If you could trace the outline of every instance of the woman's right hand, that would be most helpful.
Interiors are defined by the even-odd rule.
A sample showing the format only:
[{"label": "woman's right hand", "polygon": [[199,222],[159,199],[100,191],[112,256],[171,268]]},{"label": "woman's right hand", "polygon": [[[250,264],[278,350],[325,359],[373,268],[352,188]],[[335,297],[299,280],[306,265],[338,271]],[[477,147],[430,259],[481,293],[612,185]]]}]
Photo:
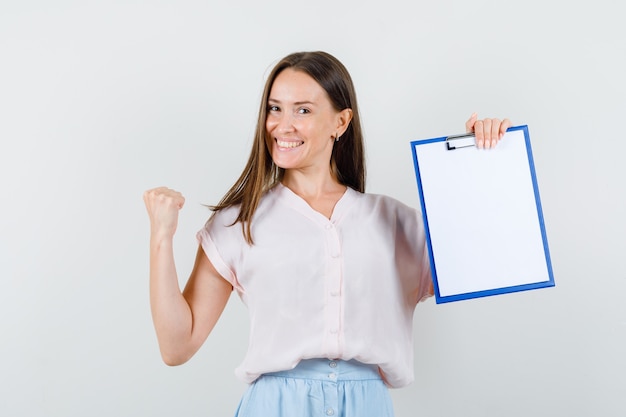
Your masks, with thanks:
[{"label": "woman's right hand", "polygon": [[144,192],[143,198],[149,215],[151,228],[151,233],[153,237],[172,238],[177,228],[179,210],[183,207],[185,200],[183,196],[180,192],[164,187],[158,187]]},{"label": "woman's right hand", "polygon": [[151,233],[150,240],[150,302],[153,320],[163,360],[169,365],[178,365],[184,363],[195,354],[216,324],[232,292],[233,286],[218,273],[200,245],[197,250],[194,266],[183,292],[181,293],[173,252],[173,237],[177,228],[179,213],[184,204],[185,200],[181,193],[165,187],[158,187],[144,192],[143,198],[150,218]]}]

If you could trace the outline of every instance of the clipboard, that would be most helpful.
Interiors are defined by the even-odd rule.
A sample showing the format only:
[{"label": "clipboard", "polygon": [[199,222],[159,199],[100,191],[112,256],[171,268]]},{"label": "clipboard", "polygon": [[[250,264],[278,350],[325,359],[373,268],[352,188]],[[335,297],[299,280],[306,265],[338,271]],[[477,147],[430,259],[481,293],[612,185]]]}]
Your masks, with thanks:
[{"label": "clipboard", "polygon": [[411,145],[437,304],[468,299],[555,286],[532,152],[528,125],[510,127],[494,149],[478,149],[473,134],[467,134],[412,141]]}]

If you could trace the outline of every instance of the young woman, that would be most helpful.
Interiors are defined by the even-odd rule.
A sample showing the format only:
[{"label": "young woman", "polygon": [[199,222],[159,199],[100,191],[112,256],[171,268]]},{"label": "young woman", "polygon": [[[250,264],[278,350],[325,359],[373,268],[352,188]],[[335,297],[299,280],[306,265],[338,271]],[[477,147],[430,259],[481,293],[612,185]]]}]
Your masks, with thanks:
[{"label": "young woman", "polygon": [[[208,222],[198,233],[199,244],[194,268],[182,294],[179,288],[172,247],[179,211],[185,202],[181,193],[162,187],[146,191],[144,197],[151,224],[150,255],[150,291],[153,319],[163,360],[169,365],[183,364],[199,349],[222,313],[233,287],[247,306],[250,314],[250,340],[247,354],[235,373],[250,385],[235,415],[242,417],[307,416],[381,417],[394,415],[387,387],[402,387],[413,381],[412,317],[417,303],[433,294],[421,215],[415,210],[387,196],[366,194],[363,142],[355,91],[349,73],[335,57],[323,52],[293,53],[280,61],[268,77],[260,107],[255,139],[246,169],[217,206]],[[474,132],[479,147],[494,147],[511,124],[507,119],[477,119],[475,113],[466,123],[466,130]]]}]

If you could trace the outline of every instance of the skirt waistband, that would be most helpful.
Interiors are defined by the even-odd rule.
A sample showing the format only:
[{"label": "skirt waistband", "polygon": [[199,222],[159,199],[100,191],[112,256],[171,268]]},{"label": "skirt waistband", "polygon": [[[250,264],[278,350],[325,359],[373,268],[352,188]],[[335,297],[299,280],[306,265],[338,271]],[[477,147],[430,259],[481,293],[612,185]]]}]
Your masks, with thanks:
[{"label": "skirt waistband", "polygon": [[345,360],[313,359],[300,360],[296,367],[290,370],[279,371],[264,374],[263,376],[273,376],[287,378],[296,378],[301,379],[346,381],[349,380],[380,380],[382,379],[377,365],[365,364],[355,360],[343,361]]}]

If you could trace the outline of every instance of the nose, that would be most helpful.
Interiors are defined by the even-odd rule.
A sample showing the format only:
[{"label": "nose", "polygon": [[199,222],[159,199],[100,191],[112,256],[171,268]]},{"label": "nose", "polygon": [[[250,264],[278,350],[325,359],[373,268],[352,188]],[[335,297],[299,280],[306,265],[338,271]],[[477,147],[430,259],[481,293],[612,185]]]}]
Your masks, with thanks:
[{"label": "nose", "polygon": [[268,131],[274,130],[278,133],[281,134],[293,132],[294,130],[293,116],[285,112],[278,113],[280,114],[269,115],[267,121],[267,125]]}]

